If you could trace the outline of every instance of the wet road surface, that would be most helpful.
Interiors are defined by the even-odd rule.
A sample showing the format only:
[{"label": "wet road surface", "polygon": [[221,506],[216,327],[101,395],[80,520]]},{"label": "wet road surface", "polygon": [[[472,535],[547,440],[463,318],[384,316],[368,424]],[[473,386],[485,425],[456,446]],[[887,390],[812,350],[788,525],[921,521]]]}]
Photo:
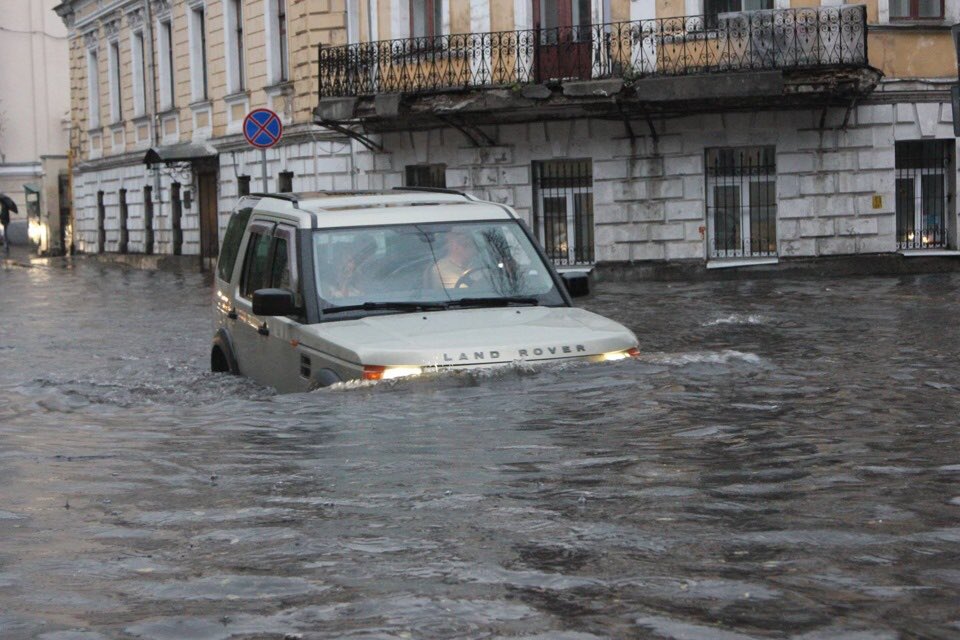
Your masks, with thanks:
[{"label": "wet road surface", "polygon": [[483,376],[445,376],[279,397],[247,380],[207,372],[210,284],[203,276],[139,272],[78,260],[73,267],[0,268],[0,639],[93,640],[104,638],[673,638],[682,640],[957,638],[960,632],[960,276],[673,284],[605,284],[583,305],[626,323],[639,335],[643,357],[636,361],[532,371],[517,368]]}]

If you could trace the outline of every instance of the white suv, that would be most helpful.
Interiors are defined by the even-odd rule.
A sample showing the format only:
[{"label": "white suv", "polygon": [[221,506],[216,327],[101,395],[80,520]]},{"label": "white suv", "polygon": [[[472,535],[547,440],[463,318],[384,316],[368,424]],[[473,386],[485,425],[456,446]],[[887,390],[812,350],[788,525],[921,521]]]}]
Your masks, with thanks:
[{"label": "white suv", "polygon": [[417,375],[429,370],[478,368],[521,362],[556,362],[575,359],[612,360],[637,355],[637,338],[615,321],[572,306],[571,297],[589,293],[586,274],[557,274],[518,215],[511,208],[447,190],[400,189],[386,192],[343,192],[249,196],[240,200],[226,230],[217,268],[212,370],[247,375],[282,392],[303,391],[347,380],[377,380]]}]

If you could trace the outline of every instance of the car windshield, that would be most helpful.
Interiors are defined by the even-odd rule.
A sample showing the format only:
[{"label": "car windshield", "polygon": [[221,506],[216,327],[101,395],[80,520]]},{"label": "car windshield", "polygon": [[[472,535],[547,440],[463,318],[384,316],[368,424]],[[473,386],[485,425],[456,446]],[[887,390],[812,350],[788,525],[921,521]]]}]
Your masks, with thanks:
[{"label": "car windshield", "polygon": [[479,306],[499,306],[522,304],[559,306],[565,304],[548,269],[517,221],[479,222],[406,225],[319,230],[313,235],[318,293],[322,310],[329,313],[395,312]]}]

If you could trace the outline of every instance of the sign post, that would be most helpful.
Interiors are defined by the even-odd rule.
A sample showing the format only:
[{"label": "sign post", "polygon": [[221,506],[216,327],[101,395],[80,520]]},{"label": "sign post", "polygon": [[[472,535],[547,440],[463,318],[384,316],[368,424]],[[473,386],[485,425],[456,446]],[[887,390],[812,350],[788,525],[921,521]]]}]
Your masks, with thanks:
[{"label": "sign post", "polygon": [[243,134],[249,144],[261,150],[261,161],[262,189],[264,193],[268,192],[268,182],[266,149],[271,148],[279,142],[283,134],[283,126],[277,114],[271,110],[263,108],[252,110],[243,120]]}]

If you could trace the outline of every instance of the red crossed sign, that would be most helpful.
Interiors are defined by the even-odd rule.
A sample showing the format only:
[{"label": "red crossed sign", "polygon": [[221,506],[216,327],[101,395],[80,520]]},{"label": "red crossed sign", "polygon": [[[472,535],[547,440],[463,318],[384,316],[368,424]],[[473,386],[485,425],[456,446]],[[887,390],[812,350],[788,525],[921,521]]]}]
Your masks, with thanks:
[{"label": "red crossed sign", "polygon": [[282,123],[276,113],[268,109],[260,108],[252,111],[245,117],[243,124],[243,132],[246,140],[253,146],[264,149],[271,147],[279,142],[283,133]]}]

